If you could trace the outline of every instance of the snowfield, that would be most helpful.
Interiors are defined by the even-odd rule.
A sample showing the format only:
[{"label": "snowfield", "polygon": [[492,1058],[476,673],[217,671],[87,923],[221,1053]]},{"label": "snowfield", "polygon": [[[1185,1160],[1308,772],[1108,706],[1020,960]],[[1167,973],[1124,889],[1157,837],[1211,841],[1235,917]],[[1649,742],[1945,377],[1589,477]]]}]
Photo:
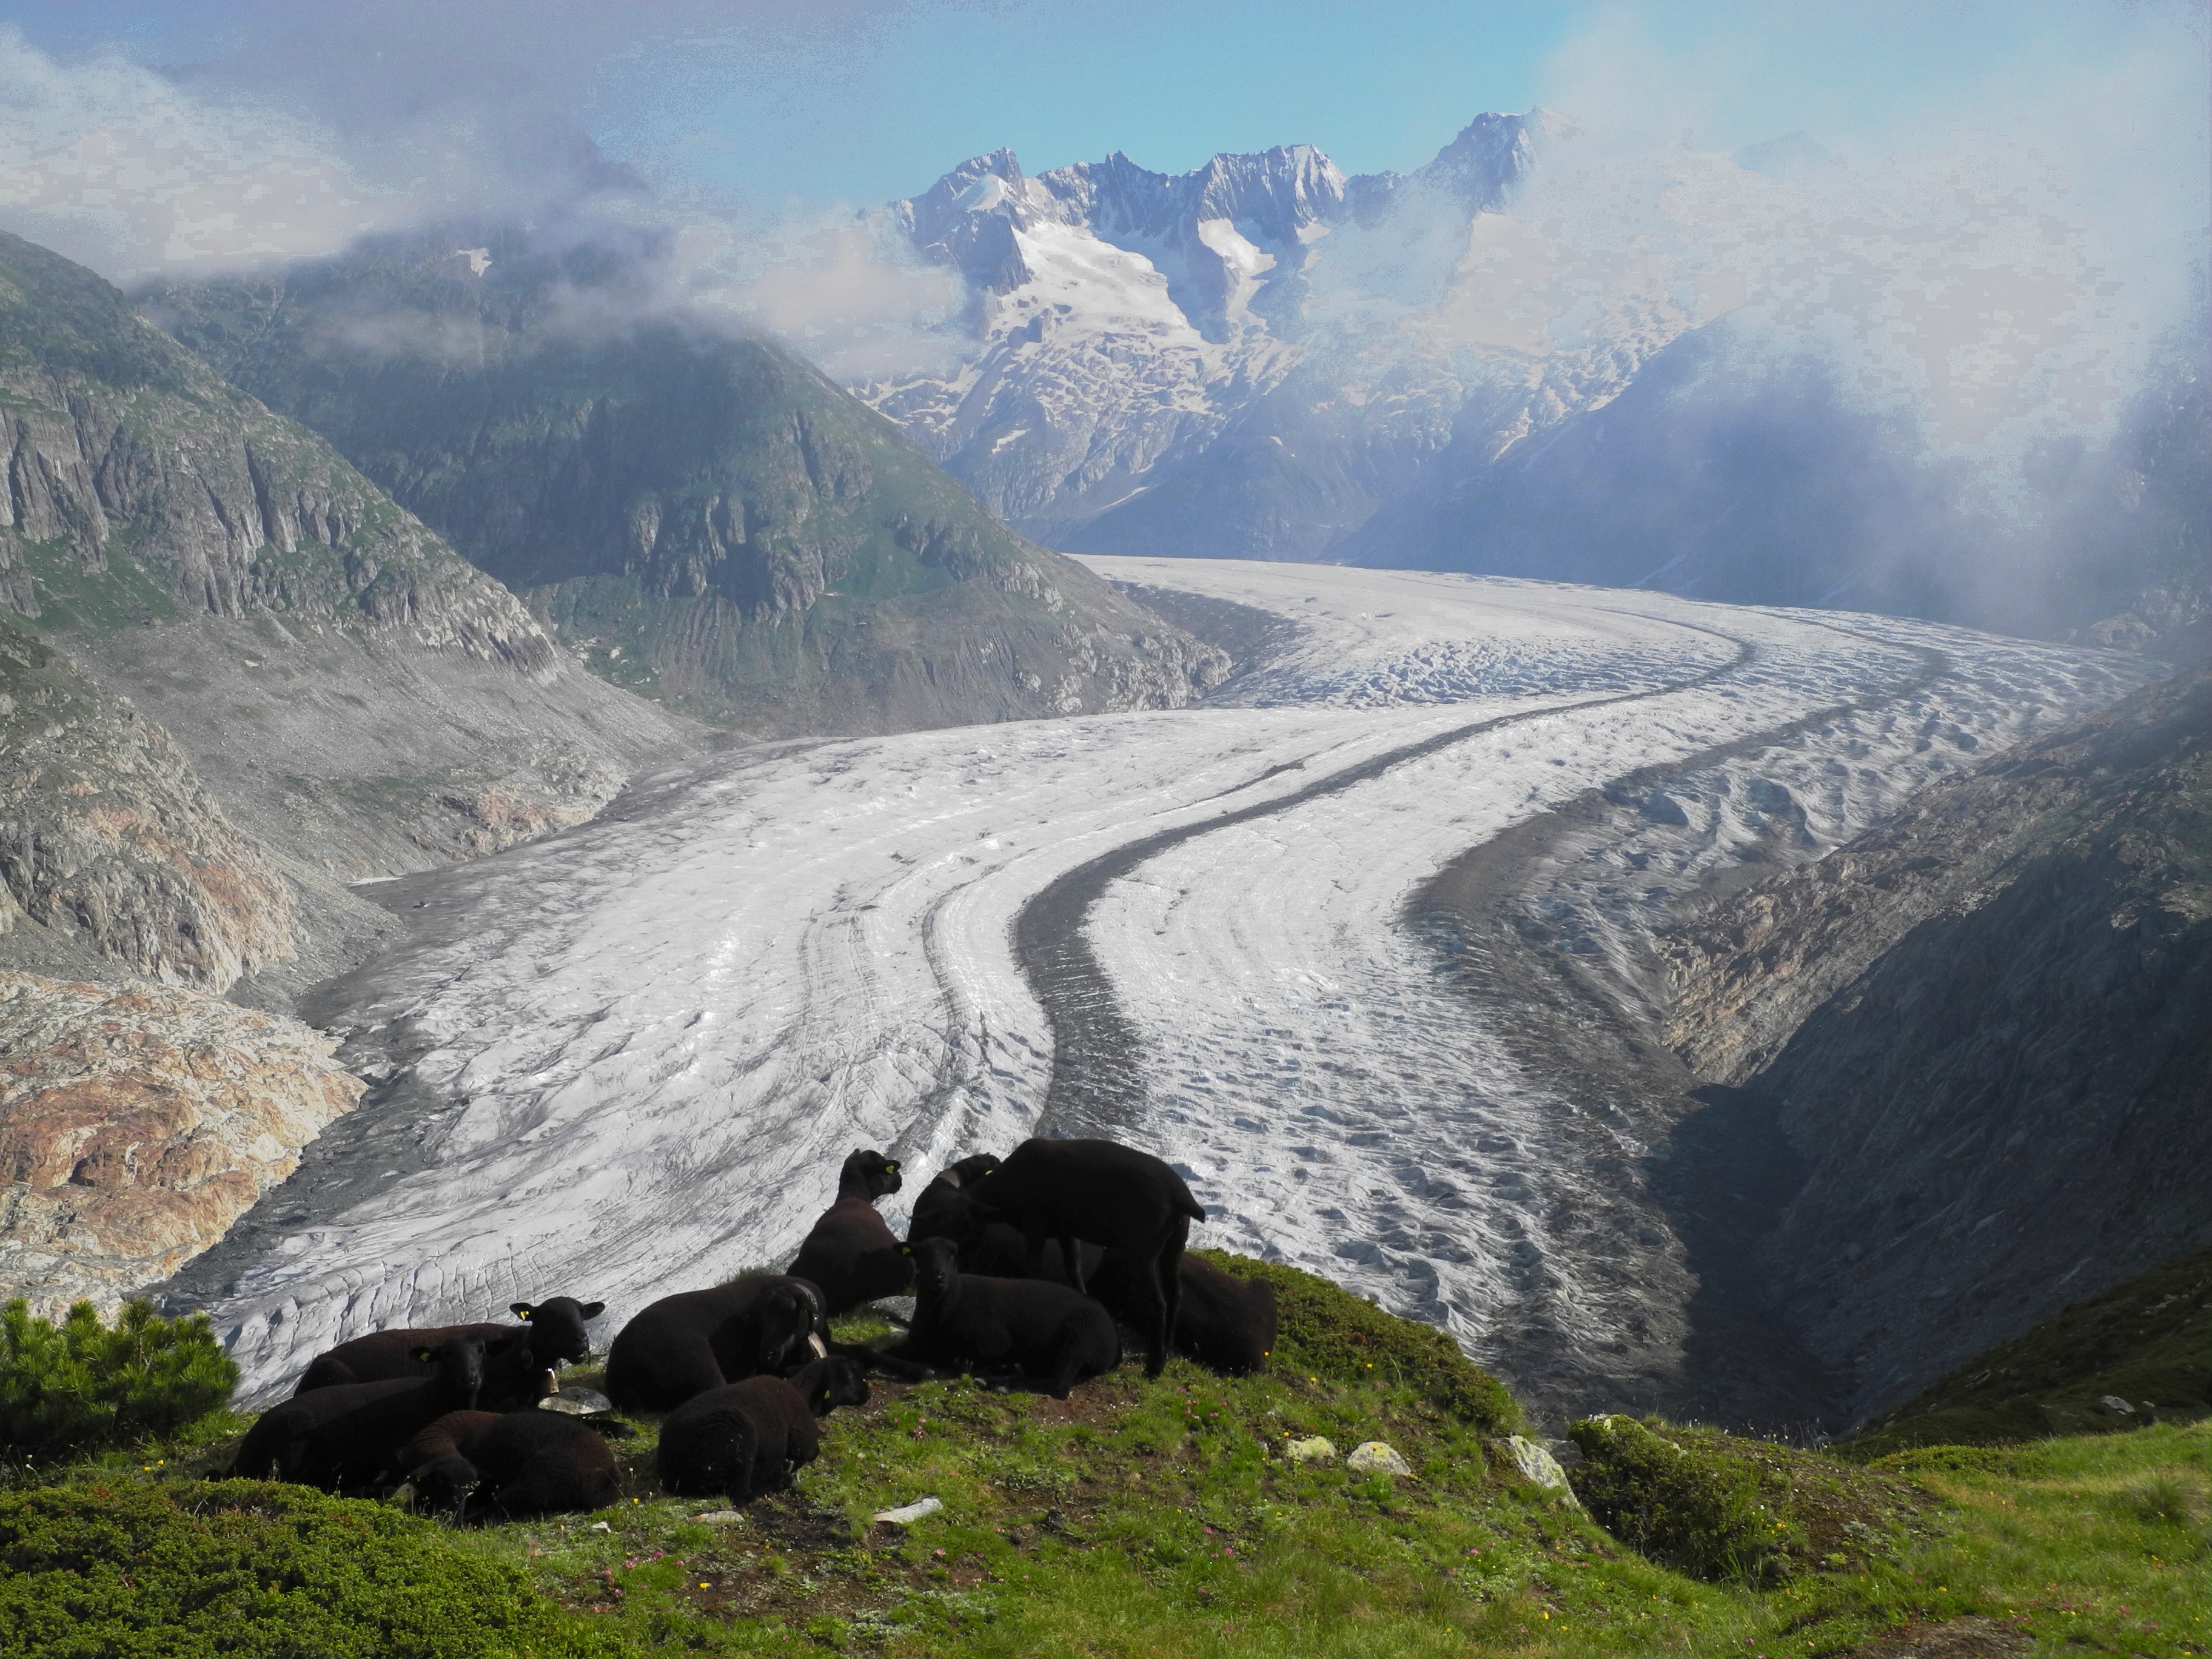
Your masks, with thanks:
[{"label": "snowfield", "polygon": [[[1698,785],[1652,810],[1674,838],[1587,898],[1601,948],[1626,953],[1671,893],[1789,822],[1808,856],[1878,819],[1927,781],[2118,696],[2145,678],[2130,659],[1871,617],[1705,606],[1657,594],[1325,567],[1097,558],[1107,576],[1252,605],[1297,625],[1290,647],[1195,709],[756,747],[647,781],[593,824],[409,886],[423,923],[412,940],[343,988],[350,1055],[382,1085],[363,1112],[409,1112],[409,1168],[344,1171],[356,1186],[196,1292],[264,1395],[330,1343],[388,1325],[434,1323],[563,1291],[608,1300],[600,1340],[654,1297],[789,1260],[855,1145],[903,1156],[912,1193],[944,1161],[1100,1122],[1182,1166],[1212,1216],[1196,1238],[1313,1267],[1453,1331],[1478,1358],[1539,1305],[1588,1345],[1592,1364],[1680,1277],[1664,1226],[1620,1203],[1587,1120],[1505,1053],[1511,1007],[1483,1008],[1453,989],[1407,904],[1445,863],[1536,811],[1653,763],[1707,756]],[[1037,990],[1014,942],[1023,912],[1135,842],[1152,847],[1076,916],[1090,979]],[[1096,1075],[1054,1085],[1054,1022],[1112,1017],[1134,1040]],[[1601,1249],[1557,1224],[1565,1213],[1614,1217]]]}]

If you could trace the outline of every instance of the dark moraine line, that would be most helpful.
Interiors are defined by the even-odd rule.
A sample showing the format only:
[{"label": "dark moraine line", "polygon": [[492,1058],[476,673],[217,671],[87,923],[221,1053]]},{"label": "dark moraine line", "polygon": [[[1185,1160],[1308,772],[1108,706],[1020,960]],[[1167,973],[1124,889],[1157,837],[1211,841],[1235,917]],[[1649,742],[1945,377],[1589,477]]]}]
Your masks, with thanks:
[{"label": "dark moraine line", "polygon": [[1146,1098],[1137,1032],[1118,1006],[1111,984],[1085,936],[1090,913],[1108,886],[1157,855],[1192,838],[1287,811],[1381,776],[1388,770],[1487,732],[1546,716],[1643,701],[1696,688],[1739,671],[1759,655],[1751,641],[1670,621],[1667,625],[1726,640],[1737,649],[1729,662],[1656,688],[1496,716],[1451,729],[1347,767],[1284,796],[1158,832],[1120,846],[1069,871],[1039,891],[1021,909],[1014,924],[1017,956],[1024,975],[1048,1015],[1054,1046],[1048,1095],[1035,1133],[1047,1136],[1115,1135],[1135,1123]]},{"label": "dark moraine line", "polygon": [[[1575,1257],[1635,1278],[1644,1258],[1622,1242],[1636,1237],[1649,1204],[1667,1218],[1696,1287],[1687,1307],[1680,1370],[1635,1401],[1637,1407],[1802,1439],[1840,1419],[1838,1384],[1767,1309],[1753,1247],[1804,1179],[1803,1167],[1782,1135],[1771,1105],[1750,1091],[1706,1085],[1661,1042],[1656,1021],[1627,1005],[1526,909],[1526,893],[1567,837],[1597,828],[1668,782],[1792,739],[1830,720],[1904,702],[1951,670],[1948,657],[1929,647],[1899,646],[1919,659],[1918,670],[1880,695],[1820,709],[1772,728],[1634,772],[1522,821],[1458,857],[1409,897],[1400,922],[1431,946],[1447,981],[1484,1012],[1518,1066],[1581,1109],[1555,1125],[1568,1140],[1552,1154],[1590,1169],[1620,1163],[1620,1138],[1653,1149],[1604,1200],[1586,1190],[1548,1218],[1559,1244]],[[1620,1376],[1574,1375],[1559,1334],[1576,1322],[1576,1310],[1538,1300],[1517,1308],[1491,1362],[1507,1376],[1586,1409],[1623,1397]],[[1772,864],[1723,866],[1676,903],[1698,904],[1776,869]]]}]

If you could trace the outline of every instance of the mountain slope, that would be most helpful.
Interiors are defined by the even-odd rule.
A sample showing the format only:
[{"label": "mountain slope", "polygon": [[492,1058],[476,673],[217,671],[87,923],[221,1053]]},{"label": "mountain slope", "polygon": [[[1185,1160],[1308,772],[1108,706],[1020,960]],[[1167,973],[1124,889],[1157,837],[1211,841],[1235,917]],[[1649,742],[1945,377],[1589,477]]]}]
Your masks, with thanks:
[{"label": "mountain slope", "polygon": [[604,675],[709,719],[761,732],[895,729],[1078,711],[1176,705],[1223,675],[1226,660],[1124,602],[1090,574],[1006,532],[885,420],[774,345],[634,317],[622,262],[543,256],[517,231],[457,253],[447,240],[380,243],[270,283],[213,284],[149,293],[148,310],[240,386],[314,428],[490,573],[528,599]]},{"label": "mountain slope", "polygon": [[[286,925],[204,981],[219,991],[240,969],[276,972],[268,996],[332,970],[392,924],[343,885],[482,853],[592,814],[638,765],[694,741],[682,722],[583,673],[512,594],[476,570],[309,431],[267,410],[137,315],[124,296],[90,272],[19,238],[0,236],[0,437],[8,461],[0,503],[0,599],[109,696],[121,696],[163,728],[233,827],[255,841],[298,901]],[[160,971],[143,951],[131,966]]]},{"label": "mountain slope", "polygon": [[1675,1011],[1667,1040],[1706,1075],[1740,1084],[1771,1105],[1808,1173],[1760,1251],[1773,1298],[1815,1353],[1853,1376],[1854,1413],[1879,1410],[2070,1303],[2212,1240],[2212,1035],[2203,1017],[2212,991],[2212,679],[2203,670],[2158,684],[1964,779],[1933,787],[1891,822],[1833,854],[1736,894],[1666,943]]}]

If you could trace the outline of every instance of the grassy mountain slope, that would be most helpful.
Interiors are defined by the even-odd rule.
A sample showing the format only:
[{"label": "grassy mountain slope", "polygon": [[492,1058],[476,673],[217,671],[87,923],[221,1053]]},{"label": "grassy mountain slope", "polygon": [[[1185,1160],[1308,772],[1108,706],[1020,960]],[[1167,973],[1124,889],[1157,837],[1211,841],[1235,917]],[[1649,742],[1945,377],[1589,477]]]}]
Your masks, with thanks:
[{"label": "grassy mountain slope", "polygon": [[620,259],[587,252],[555,258],[510,231],[457,252],[449,240],[381,242],[276,279],[157,289],[143,296],[148,311],[244,388],[315,428],[490,574],[523,594],[607,677],[703,717],[761,732],[868,730],[1180,703],[1226,672],[1221,654],[1148,617],[1086,571],[1008,532],[886,420],[775,345],[652,319]]},{"label": "grassy mountain slope", "polygon": [[2112,1432],[2155,1421],[2187,1421],[2212,1414],[2212,1250],[2199,1249],[2076,1305],[1983,1355],[1870,1424],[1843,1449],[1848,1456],[1870,1458],[1912,1447],[1944,1443],[1976,1445],[2032,1441],[2048,1435]]},{"label": "grassy mountain slope", "polygon": [[[1460,1408],[1430,1333],[1299,1275],[1273,1370],[1225,1381],[1177,1360],[1153,1383],[1133,1363],[1060,1402],[953,1382],[891,1385],[824,1423],[823,1452],[790,1492],[756,1500],[733,1516],[720,1500],[668,1498],[650,1477],[656,1425],[643,1419],[616,1449],[633,1476],[629,1501],[606,1511],[456,1532],[381,1505],[205,1478],[228,1459],[241,1424],[212,1420],[173,1446],[33,1476],[0,1496],[0,1642],[33,1659],[161,1638],[167,1653],[319,1651],[391,1655],[834,1652],[899,1655],[1336,1656],[1519,1655],[2006,1655],[2046,1644],[2162,1656],[2202,1650],[2205,1432],[2176,1426],[1982,1454],[1947,1448],[1859,1469],[1804,1452],[1652,1424],[1636,1433],[1676,1445],[1692,1483],[1752,1477],[1775,1544],[1755,1574],[1685,1576],[1635,1551],[1565,1497],[1522,1476],[1479,1374],[1458,1360]],[[1314,1434],[1393,1443],[1415,1470],[1399,1479],[1287,1455],[1288,1443]],[[872,1513],[930,1494],[944,1507],[904,1528],[872,1522]],[[1616,1479],[1606,1508],[1624,1534],[1635,1529]]]}]

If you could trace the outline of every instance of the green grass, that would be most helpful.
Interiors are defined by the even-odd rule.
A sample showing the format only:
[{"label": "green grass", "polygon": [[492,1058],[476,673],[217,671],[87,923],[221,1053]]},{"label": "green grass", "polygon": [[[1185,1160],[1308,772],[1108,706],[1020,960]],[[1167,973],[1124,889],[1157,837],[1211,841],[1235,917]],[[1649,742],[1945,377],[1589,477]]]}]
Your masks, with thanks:
[{"label": "green grass", "polygon": [[[375,1651],[1113,1656],[1841,1655],[1905,1626],[1970,1619],[2027,1632],[2038,1651],[2170,1655],[2204,1651],[2206,1427],[2172,1425],[2014,1449],[1923,1449],[1864,1468],[1704,1431],[1650,1425],[1698,1462],[1741,1465],[1792,1539],[1785,1571],[1708,1583],[1642,1557],[1578,1509],[1525,1481],[1503,1451],[1493,1413],[1446,1405],[1421,1363],[1439,1358],[1430,1331],[1362,1309],[1368,1340],[1296,1349],[1302,1315],[1268,1374],[1222,1380],[1178,1360],[1154,1383],[1131,1364],[1063,1402],[951,1382],[878,1384],[869,1405],[829,1419],[823,1459],[732,1525],[699,1521],[721,1501],[669,1498],[651,1476],[657,1424],[642,1419],[617,1448],[630,1474],[629,1498],[615,1510],[456,1533],[380,1506],[280,1492],[264,1510],[311,1542],[327,1516],[345,1548],[299,1559],[298,1587],[357,1607],[356,1556],[438,1598],[481,1583],[499,1621],[467,1636],[489,1646]],[[211,1502],[238,1512],[252,1488],[207,1483],[234,1445],[237,1425],[130,1460],[114,1455],[67,1475],[71,1499],[94,1508],[137,1494],[184,1512]],[[1284,1458],[1283,1442],[1318,1433],[1343,1447],[1379,1437],[1405,1454],[1416,1476],[1398,1481]],[[902,1532],[870,1524],[872,1512],[928,1494],[945,1508]],[[351,1652],[282,1643],[277,1626],[247,1626],[237,1653]],[[1308,1280],[1285,1308],[1352,1318],[1334,1288]],[[33,1654],[210,1651],[204,1647],[12,1647],[0,1626],[0,1649]],[[846,1321],[841,1335],[880,1339],[885,1328]]]},{"label": "green grass", "polygon": [[[1834,1449],[1840,1456],[1863,1462],[1919,1444],[1980,1445],[2035,1440],[2050,1435],[2111,1432],[2139,1427],[2151,1416],[2185,1422],[2212,1413],[2212,1249],[2191,1253],[2071,1308],[1972,1361],[1875,1422],[1853,1440]],[[2124,1414],[2103,1402],[2107,1395],[2130,1401],[2136,1410]]]}]

